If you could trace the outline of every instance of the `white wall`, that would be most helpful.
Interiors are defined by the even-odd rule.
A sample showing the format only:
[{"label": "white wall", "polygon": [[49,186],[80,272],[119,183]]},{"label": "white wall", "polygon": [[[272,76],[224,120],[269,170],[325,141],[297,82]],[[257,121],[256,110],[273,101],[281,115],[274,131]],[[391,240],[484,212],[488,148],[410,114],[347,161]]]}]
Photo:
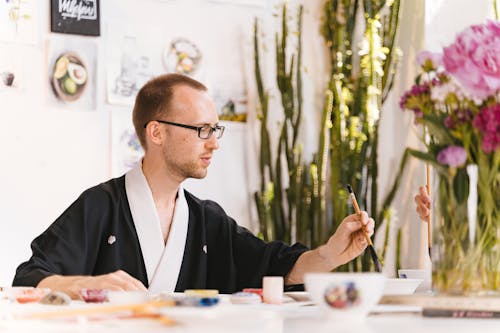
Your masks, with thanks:
[{"label": "white wall", "polygon": [[[203,0],[163,1],[101,0],[101,37],[61,36],[74,41],[93,41],[97,44],[98,60],[96,87],[97,97],[95,110],[80,109],[76,110],[51,104],[52,93],[48,81],[47,40],[62,35],[49,32],[49,2],[35,0],[37,32],[35,43],[31,45],[0,42],[0,55],[19,57],[23,68],[22,89],[0,89],[0,140],[3,144],[0,157],[0,285],[10,285],[16,266],[30,256],[30,241],[45,229],[84,189],[111,178],[111,121],[113,112],[131,113],[131,107],[112,106],[106,103],[105,89],[106,65],[106,35],[110,24],[125,28],[130,25],[162,31],[169,36],[190,36],[203,51],[204,76],[209,87],[235,85],[246,81],[253,84],[245,75],[252,72],[252,44],[253,20],[256,15],[266,22],[271,16],[270,7],[231,5]],[[242,224],[251,227],[250,208],[253,204],[248,194],[249,170],[245,161],[250,153],[246,154],[247,131],[245,125],[228,123],[226,133],[206,179],[202,181],[191,181],[186,187],[203,198],[210,198],[219,201],[229,214]],[[162,36],[149,35],[144,38],[157,39]],[[164,40],[165,46],[171,40]]]},{"label": "white wall", "polygon": [[[10,284],[16,266],[30,255],[29,242],[42,231],[85,189],[111,177],[111,119],[114,112],[130,113],[131,107],[110,106],[105,100],[105,75],[106,35],[109,24],[121,27],[132,25],[167,31],[167,35],[191,35],[204,51],[206,83],[211,87],[221,84],[230,85],[241,81],[241,75],[248,91],[250,116],[247,127],[237,124],[227,124],[229,128],[205,180],[188,182],[186,186],[203,198],[215,199],[238,221],[254,230],[256,226],[252,193],[258,187],[256,123],[254,113],[256,97],[253,75],[253,48],[252,43],[253,17],[258,16],[267,34],[265,40],[268,51],[263,59],[265,80],[270,87],[274,79],[273,34],[279,25],[279,19],[272,16],[273,8],[230,5],[202,0],[101,0],[101,38],[65,36],[77,40],[94,40],[98,47],[97,90],[96,111],[72,110],[48,104],[51,92],[47,80],[46,40],[56,35],[49,33],[49,5],[35,0],[39,18],[35,45],[23,45],[0,42],[0,56],[8,54],[24,67],[23,86],[21,90],[0,90],[0,140],[3,144],[0,157],[0,286]],[[408,129],[412,121],[411,116],[400,111],[397,105],[400,94],[411,85],[415,72],[414,61],[418,50],[425,46],[435,49],[451,41],[455,33],[467,25],[492,17],[491,1],[453,0],[427,1],[424,13],[424,1],[402,1],[400,44],[405,52],[393,98],[386,103],[381,127],[380,172],[379,187],[385,194],[405,146],[418,144],[415,131]],[[317,139],[316,130],[323,101],[324,88],[327,81],[323,43],[318,34],[322,0],[304,1],[304,68],[308,69],[304,76],[304,140],[312,144],[305,149],[313,152]],[[413,211],[413,197],[417,185],[423,183],[424,168],[420,162],[413,161],[395,202],[400,224],[404,226],[404,241],[403,266],[416,267],[425,265],[426,252],[425,231]]]}]

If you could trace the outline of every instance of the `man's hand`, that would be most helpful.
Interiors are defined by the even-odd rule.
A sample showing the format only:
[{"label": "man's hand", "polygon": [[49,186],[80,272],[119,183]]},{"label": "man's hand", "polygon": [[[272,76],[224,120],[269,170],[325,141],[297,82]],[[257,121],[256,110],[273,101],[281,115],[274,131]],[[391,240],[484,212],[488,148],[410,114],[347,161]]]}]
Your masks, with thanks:
[{"label": "man's hand", "polygon": [[327,243],[313,250],[305,252],[299,257],[292,269],[285,278],[285,284],[296,284],[303,283],[304,274],[310,272],[328,272],[337,267],[350,261],[362,253],[368,244],[364,233],[373,234],[374,226],[374,220],[368,217],[367,212],[362,212],[359,216],[355,214],[347,216],[339,226],[334,234],[329,239]]},{"label": "man's hand", "polygon": [[365,249],[368,244],[365,234],[366,231],[370,237],[373,233],[374,229],[374,220],[368,217],[367,213],[363,211],[359,216],[356,214],[350,215],[345,218],[339,226],[334,234],[332,235],[324,246],[319,248],[320,252],[320,255],[326,258],[330,258],[335,268],[336,267],[348,262],[360,255]]},{"label": "man's hand", "polygon": [[132,291],[136,290],[143,291],[148,291],[141,282],[122,270],[119,270],[114,272],[102,275],[94,276],[70,276],[52,275],[40,281],[37,287],[42,288],[49,288],[55,291],[61,291],[67,294],[74,299],[78,299],[80,289],[104,289],[116,291]]},{"label": "man's hand", "polygon": [[430,197],[425,186],[421,186],[419,189],[419,194],[416,195],[414,199],[416,204],[417,205],[416,210],[419,216],[423,221],[427,221],[427,219],[430,213]]}]

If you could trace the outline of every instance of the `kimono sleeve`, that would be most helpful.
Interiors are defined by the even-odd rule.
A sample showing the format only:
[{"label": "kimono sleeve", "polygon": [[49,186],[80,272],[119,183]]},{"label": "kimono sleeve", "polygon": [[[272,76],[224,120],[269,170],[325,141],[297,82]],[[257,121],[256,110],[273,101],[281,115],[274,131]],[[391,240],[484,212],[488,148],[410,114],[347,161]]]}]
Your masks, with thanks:
[{"label": "kimono sleeve", "polygon": [[98,242],[102,235],[102,221],[106,219],[109,208],[108,200],[105,193],[96,187],[86,191],[51,225],[31,243],[32,255],[30,259],[19,266],[14,277],[13,286],[37,286],[42,279],[55,274],[66,275],[91,275],[99,250]]},{"label": "kimono sleeve", "polygon": [[265,276],[281,276],[285,277],[292,269],[301,254],[309,249],[300,243],[290,246],[281,241],[277,241],[265,242],[254,235],[247,229],[235,224],[233,234],[233,251],[238,272],[238,284],[244,287],[262,287],[262,278]]},{"label": "kimono sleeve", "polygon": [[303,245],[298,243],[291,246],[279,241],[266,242],[253,235],[250,231],[236,223],[232,218],[225,214],[222,208],[214,202],[204,201],[205,218],[207,222],[208,256],[209,286],[216,286],[226,292],[232,292],[252,287],[259,289],[262,285],[262,277],[267,276],[286,276],[290,271],[301,254],[309,249]]}]

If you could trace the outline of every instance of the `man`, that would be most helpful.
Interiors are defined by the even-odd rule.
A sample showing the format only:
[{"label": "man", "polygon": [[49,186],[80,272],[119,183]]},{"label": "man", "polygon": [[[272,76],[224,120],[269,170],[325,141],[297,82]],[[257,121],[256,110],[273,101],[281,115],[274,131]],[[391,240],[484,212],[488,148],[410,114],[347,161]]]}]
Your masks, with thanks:
[{"label": "man", "polygon": [[308,250],[302,245],[287,246],[281,242],[265,243],[237,224],[213,201],[202,201],[183,189],[182,183],[186,178],[205,178],[212,157],[225,128],[219,125],[216,109],[205,88],[201,83],[182,75],[168,74],[152,79],[138,93],[133,112],[133,121],[139,139],[145,151],[143,162],[125,175],[87,190],[42,234],[32,242],[33,256],[18,267],[13,284],[44,287],[65,292],[75,298],[81,288],[120,290],[181,291],[190,288],[212,288],[224,293],[232,293],[246,287],[260,287],[263,275],[284,275],[286,284],[302,284],[304,273],[312,271],[329,271],[359,255],[367,246],[363,228],[372,235],[375,222],[365,213],[347,216],[327,243],[314,250]]}]

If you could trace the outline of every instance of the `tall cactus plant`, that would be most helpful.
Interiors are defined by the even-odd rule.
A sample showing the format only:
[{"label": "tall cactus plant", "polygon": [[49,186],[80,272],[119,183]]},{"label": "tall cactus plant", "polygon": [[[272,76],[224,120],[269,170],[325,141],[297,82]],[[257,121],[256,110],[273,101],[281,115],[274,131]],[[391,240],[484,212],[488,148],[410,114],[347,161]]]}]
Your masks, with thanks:
[{"label": "tall cactus plant", "polygon": [[[344,189],[345,184],[351,184],[358,197],[359,204],[367,210],[371,216],[380,219],[376,225],[376,230],[380,223],[384,213],[378,209],[378,154],[379,122],[383,103],[392,87],[398,55],[394,42],[398,25],[400,0],[383,1],[379,0],[330,0],[325,3],[325,18],[322,32],[329,50],[331,69],[331,80],[328,88],[334,93],[334,109],[332,117],[331,164],[330,162],[333,215],[331,228],[327,228],[330,232],[335,229],[347,213],[348,199]],[[356,270],[369,270],[371,262],[367,255],[343,269]],[[357,25],[362,25],[364,31],[360,44],[356,43]]]},{"label": "tall cactus plant", "polygon": [[[269,94],[263,85],[260,66],[258,28],[256,20],[254,28],[255,71],[260,108],[259,112],[261,144],[260,157],[261,187],[255,196],[262,235],[266,240],[280,239],[285,241],[296,240],[313,247],[325,242],[349,212],[348,197],[344,189],[345,184],[350,183],[357,194],[359,203],[381,221],[382,216],[388,216],[388,210],[398,184],[397,180],[390,193],[384,200],[382,209],[377,210],[378,195],[377,180],[378,175],[377,162],[378,127],[382,105],[392,87],[398,55],[394,43],[398,24],[399,0],[389,1],[334,0],[325,2],[322,32],[329,50],[331,69],[331,75],[321,119],[318,150],[310,162],[305,162],[298,139],[302,113],[301,70],[301,28],[302,6],[298,12],[298,44],[295,52],[287,58],[287,42],[289,29],[287,19],[287,5],[283,5],[281,35],[276,34],[276,59],[277,75],[276,80],[280,93],[283,115],[276,151],[272,147],[268,128],[269,114]],[[341,270],[370,270],[370,260],[366,257]],[[362,25],[361,43],[357,43],[357,25]]]},{"label": "tall cactus plant", "polygon": [[[301,36],[303,7],[299,6],[297,14],[297,47],[290,55],[288,41],[290,36],[287,15],[287,8],[286,4],[282,6],[281,21],[281,33],[275,33],[275,50],[277,74],[276,82],[280,92],[280,97],[283,114],[276,147],[272,147],[268,128],[269,110],[269,95],[263,84],[260,65],[258,21],[255,21],[254,32],[255,72],[260,109],[258,115],[260,122],[260,137],[261,141],[260,160],[261,187],[259,191],[255,193],[255,197],[262,235],[264,239],[269,240],[280,239],[288,242],[297,240],[308,245],[313,245],[313,237],[308,231],[315,226],[314,221],[320,219],[321,211],[314,209],[318,203],[323,206],[324,213],[325,200],[320,198],[324,190],[324,183],[320,174],[325,163],[305,162],[302,155],[302,147],[298,140],[302,115],[302,80],[301,67],[302,49]],[[319,187],[323,187],[323,191],[318,191]]]},{"label": "tall cactus plant", "polygon": [[[268,128],[269,109],[269,97],[268,90],[264,89],[260,66],[258,21],[255,19],[254,30],[255,70],[259,99],[260,111],[258,116],[261,123],[260,131],[261,135],[260,165],[261,183],[260,191],[255,193],[255,197],[260,223],[260,227],[265,240],[281,239],[287,241],[291,241],[291,216],[290,207],[294,202],[289,200],[291,190],[283,188],[283,174],[288,173],[291,180],[293,167],[300,158],[297,154],[297,149],[289,141],[290,137],[295,138],[299,129],[295,125],[298,119],[298,101],[296,91],[297,84],[293,82],[295,67],[300,73],[300,63],[295,63],[296,54],[291,55],[291,61],[287,61],[287,45],[288,33],[287,8],[284,4],[282,15],[282,31],[281,36],[277,32],[275,40],[276,45],[275,50],[277,73],[276,81],[281,93],[281,101],[283,109],[283,119],[277,144],[277,153],[274,155]],[[281,165],[284,158],[286,165]]]}]

